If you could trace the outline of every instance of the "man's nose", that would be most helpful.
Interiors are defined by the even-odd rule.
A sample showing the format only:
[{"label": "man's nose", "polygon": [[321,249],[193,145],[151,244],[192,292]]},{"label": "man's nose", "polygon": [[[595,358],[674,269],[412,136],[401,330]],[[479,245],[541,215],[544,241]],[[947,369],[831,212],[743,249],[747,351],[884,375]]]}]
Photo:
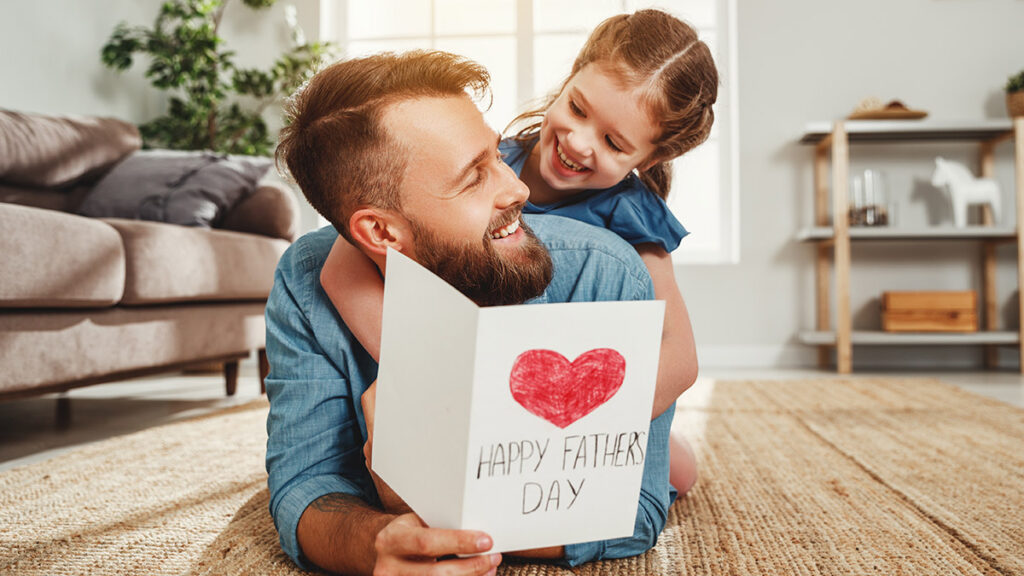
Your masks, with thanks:
[{"label": "man's nose", "polygon": [[502,163],[501,172],[501,190],[496,199],[496,203],[498,208],[502,209],[525,203],[529,196],[529,190],[525,183],[518,177],[512,168]]}]

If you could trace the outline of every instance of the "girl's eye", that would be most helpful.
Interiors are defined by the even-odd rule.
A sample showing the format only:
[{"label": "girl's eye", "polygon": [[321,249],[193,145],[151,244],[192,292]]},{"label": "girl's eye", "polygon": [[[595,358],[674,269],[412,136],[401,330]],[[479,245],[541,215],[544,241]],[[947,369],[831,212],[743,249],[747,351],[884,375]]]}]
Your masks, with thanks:
[{"label": "girl's eye", "polygon": [[606,142],[610,148],[617,152],[622,152],[622,149],[616,145],[612,139],[608,136],[605,137]]},{"label": "girl's eye", "polygon": [[585,118],[585,115],[581,109],[576,105],[574,101],[570,99],[569,102],[569,107],[573,114],[582,118]]}]

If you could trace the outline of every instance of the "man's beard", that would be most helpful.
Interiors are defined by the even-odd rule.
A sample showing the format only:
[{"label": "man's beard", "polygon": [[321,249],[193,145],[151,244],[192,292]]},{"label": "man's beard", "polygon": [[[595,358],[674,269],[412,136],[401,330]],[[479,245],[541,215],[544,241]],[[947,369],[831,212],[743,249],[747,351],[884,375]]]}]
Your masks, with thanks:
[{"label": "man's beard", "polygon": [[[470,243],[463,245],[444,240],[422,226],[413,218],[408,218],[414,235],[416,260],[422,265],[457,289],[480,306],[488,306],[518,304],[542,294],[553,277],[553,265],[549,254],[529,227],[521,221],[521,228],[526,236],[517,248],[499,251],[495,249],[489,236],[485,235],[481,243]],[[494,219],[487,230],[493,230],[501,223],[503,217],[507,220],[507,211]]]}]

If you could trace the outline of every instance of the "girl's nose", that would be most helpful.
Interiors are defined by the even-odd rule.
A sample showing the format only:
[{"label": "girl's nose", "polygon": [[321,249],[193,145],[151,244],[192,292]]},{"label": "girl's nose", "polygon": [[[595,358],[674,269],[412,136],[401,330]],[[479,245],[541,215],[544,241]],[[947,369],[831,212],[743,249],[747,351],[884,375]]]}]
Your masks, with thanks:
[{"label": "girl's nose", "polygon": [[580,159],[588,157],[592,154],[592,147],[589,142],[589,139],[581,133],[576,131],[570,131],[567,135],[565,140],[571,154]]}]

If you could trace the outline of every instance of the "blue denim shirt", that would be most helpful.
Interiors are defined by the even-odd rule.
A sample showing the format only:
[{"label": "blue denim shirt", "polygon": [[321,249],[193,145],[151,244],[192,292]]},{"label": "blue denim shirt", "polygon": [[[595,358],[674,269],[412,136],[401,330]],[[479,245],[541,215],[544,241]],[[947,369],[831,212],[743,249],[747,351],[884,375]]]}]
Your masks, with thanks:
[{"label": "blue denim shirt", "polygon": [[[278,265],[266,309],[267,352],[271,369],[265,383],[270,403],[266,465],[269,476],[270,508],[283,550],[303,568],[314,568],[302,555],[295,532],[301,515],[313,501],[331,492],[353,495],[372,505],[380,504],[361,451],[367,435],[359,397],[376,378],[377,364],[346,327],[319,284],[320,271],[338,233],[329,227],[303,236],[285,252]],[[645,266],[633,248],[611,232],[558,216],[536,215],[525,218],[549,250],[554,264],[554,278],[543,294],[529,303],[584,301],[638,300],[653,299],[653,286]],[[634,536],[565,546],[565,562],[571,566],[598,559],[627,557],[639,554],[654,546],[676,493],[668,483],[668,437],[674,410],[673,406],[651,423]]]}]

